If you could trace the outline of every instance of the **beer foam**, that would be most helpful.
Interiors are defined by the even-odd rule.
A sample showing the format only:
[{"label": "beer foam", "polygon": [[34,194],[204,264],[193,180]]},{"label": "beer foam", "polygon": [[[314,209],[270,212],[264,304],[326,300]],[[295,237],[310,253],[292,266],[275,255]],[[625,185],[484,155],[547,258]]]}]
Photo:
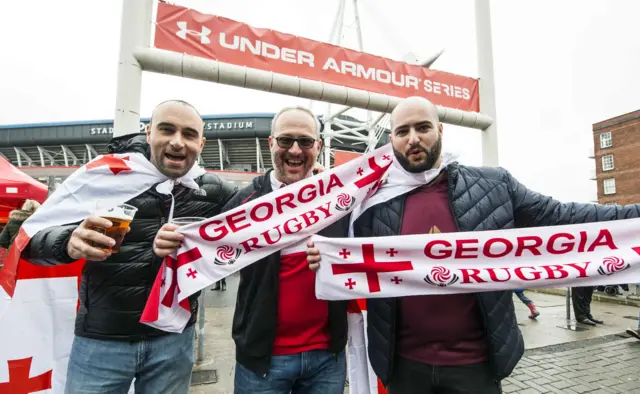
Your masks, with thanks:
[{"label": "beer foam", "polygon": [[126,221],[130,221],[133,219],[133,215],[127,215],[124,208],[118,206],[110,208],[100,208],[96,210],[95,215],[100,217],[117,219]]}]

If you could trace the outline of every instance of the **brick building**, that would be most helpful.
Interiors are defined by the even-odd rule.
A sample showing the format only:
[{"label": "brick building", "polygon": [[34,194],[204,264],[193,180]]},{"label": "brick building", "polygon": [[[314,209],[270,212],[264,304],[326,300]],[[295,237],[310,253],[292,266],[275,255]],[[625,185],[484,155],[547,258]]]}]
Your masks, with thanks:
[{"label": "brick building", "polygon": [[618,204],[623,205],[633,203],[640,203],[640,110],[639,110],[596,123],[592,127],[593,133],[594,149],[591,158],[595,159],[595,175],[591,178],[597,181],[597,188],[598,204]]}]

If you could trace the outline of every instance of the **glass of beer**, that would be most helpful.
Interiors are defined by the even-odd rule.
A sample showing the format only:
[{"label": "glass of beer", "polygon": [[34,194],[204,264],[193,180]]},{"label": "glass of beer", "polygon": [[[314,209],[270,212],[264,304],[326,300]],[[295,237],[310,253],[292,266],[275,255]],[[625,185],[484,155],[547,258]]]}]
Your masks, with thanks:
[{"label": "glass of beer", "polygon": [[179,218],[173,218],[170,222],[170,223],[175,224],[181,227],[189,224],[201,222],[207,218],[199,217],[181,217]]},{"label": "glass of beer", "polygon": [[97,202],[94,215],[104,218],[110,221],[113,225],[109,228],[99,227],[93,229],[115,240],[114,246],[110,248],[101,244],[94,244],[93,246],[106,252],[114,253],[118,253],[123,240],[137,211],[137,208],[127,204],[121,204],[114,206],[107,207]]}]

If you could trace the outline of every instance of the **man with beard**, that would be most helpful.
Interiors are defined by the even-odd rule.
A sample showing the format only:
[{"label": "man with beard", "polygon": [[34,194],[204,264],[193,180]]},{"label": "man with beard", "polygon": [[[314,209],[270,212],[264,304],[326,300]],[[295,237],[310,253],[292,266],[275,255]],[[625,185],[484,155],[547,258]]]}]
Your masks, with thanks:
[{"label": "man with beard", "polygon": [[[346,360],[344,351],[347,338],[346,302],[328,302],[315,298],[315,274],[308,270],[304,242],[273,254],[242,269],[233,324],[232,333],[236,346],[235,393],[294,393],[343,394],[346,376]],[[319,141],[320,125],[314,114],[304,107],[286,107],[274,116],[269,141],[273,169],[253,179],[252,184],[241,190],[222,210],[229,210],[283,187],[312,176],[317,157],[323,144]],[[326,237],[346,237],[348,233],[348,219],[344,218],[318,233]]]},{"label": "man with beard", "polygon": [[[435,106],[425,98],[411,97],[402,101],[392,112],[390,140],[396,157],[388,175],[410,180],[414,186],[412,192],[396,191],[391,199],[368,208],[354,222],[354,237],[367,237],[506,229],[520,227],[537,227],[605,221],[640,217],[640,205],[615,207],[592,204],[562,203],[528,189],[502,168],[470,167],[458,164],[449,155],[441,153],[443,129]],[[373,369],[391,394],[467,393],[490,394],[501,392],[501,380],[509,375],[523,354],[524,342],[516,321],[511,291],[494,291],[474,294],[437,295],[367,300],[369,358]],[[320,261],[319,250],[310,242],[307,252],[311,270],[317,269]]]}]

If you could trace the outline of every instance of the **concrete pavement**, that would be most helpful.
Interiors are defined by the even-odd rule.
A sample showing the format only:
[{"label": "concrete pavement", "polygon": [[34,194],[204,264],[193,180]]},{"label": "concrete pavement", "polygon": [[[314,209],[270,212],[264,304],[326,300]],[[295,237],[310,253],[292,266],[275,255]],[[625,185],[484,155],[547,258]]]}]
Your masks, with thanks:
[{"label": "concrete pavement", "polygon": [[561,351],[559,346],[552,347],[545,349],[527,351],[511,376],[503,381],[503,393],[535,394],[542,393],[560,393],[565,394],[588,393],[640,393],[640,341],[613,336],[608,338],[598,337],[605,342],[589,346],[589,340],[570,342]]},{"label": "concrete pavement", "polygon": [[[512,375],[503,382],[504,393],[534,394],[539,393],[640,393],[640,341],[629,339],[624,332],[626,328],[637,328],[639,307],[597,302],[592,302],[592,314],[606,323],[595,327],[586,327],[582,332],[564,329],[566,309],[564,296],[531,292],[525,292],[536,304],[541,314],[536,321],[527,318],[529,311],[514,295],[514,300],[521,330],[525,339],[525,355]],[[206,310],[204,352],[207,366],[215,368],[217,375],[217,383],[192,386],[191,394],[210,394],[233,393],[234,357],[234,344],[231,338],[231,325],[239,277],[235,275],[227,279],[228,287],[226,292],[206,290],[205,304]]]}]

